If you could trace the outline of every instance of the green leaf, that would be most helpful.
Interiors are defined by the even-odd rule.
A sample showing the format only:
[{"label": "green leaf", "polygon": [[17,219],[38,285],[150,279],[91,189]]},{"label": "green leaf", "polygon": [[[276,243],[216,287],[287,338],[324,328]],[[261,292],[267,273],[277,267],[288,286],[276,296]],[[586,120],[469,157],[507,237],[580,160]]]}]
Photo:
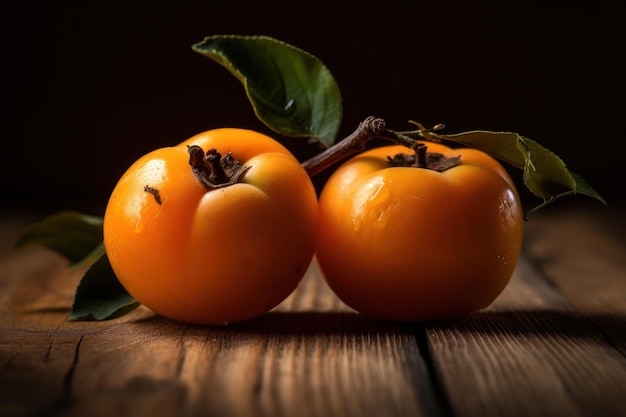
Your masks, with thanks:
[{"label": "green leaf", "polygon": [[16,242],[16,247],[23,247],[27,245],[42,245],[58,253],[69,260],[71,264],[76,264],[91,253],[103,240],[102,224],[104,220],[100,217],[90,216],[71,211],[66,211],[52,215],[29,227]]},{"label": "green leaf", "polygon": [[549,202],[568,194],[580,194],[588,196],[606,204],[605,200],[582,178],[568,169],[563,161],[558,156],[535,141],[524,137],[516,133],[504,132],[476,131],[470,131],[457,134],[443,135],[430,132],[424,132],[424,138],[439,141],[452,141],[481,150],[502,161],[523,170],[523,181],[527,188],[535,195]]},{"label": "green leaf", "polygon": [[103,245],[101,243],[91,255],[92,263],[81,280],[76,291],[73,305],[68,320],[73,321],[106,320],[120,317],[136,308],[140,305],[123,287],[115,275],[111,267]]},{"label": "green leaf", "polygon": [[338,133],[342,116],[342,102],[339,89],[331,73],[320,60],[309,53],[281,41],[265,36],[216,35],[208,37],[192,46],[193,50],[217,62],[233,74],[243,85],[257,117],[270,128],[281,134],[292,137],[316,138],[326,146],[332,145]]},{"label": "green leaf", "polygon": [[71,211],[66,211],[52,215],[29,227],[16,243],[16,247],[23,247],[27,245],[41,245],[53,250],[68,259],[74,267],[83,266],[87,268],[76,291],[72,310],[69,317],[69,321],[88,320],[103,320],[118,317],[136,308],[139,304],[128,294],[115,275],[108,261],[102,241],[103,237],[102,227],[103,221],[102,217],[90,216]]}]

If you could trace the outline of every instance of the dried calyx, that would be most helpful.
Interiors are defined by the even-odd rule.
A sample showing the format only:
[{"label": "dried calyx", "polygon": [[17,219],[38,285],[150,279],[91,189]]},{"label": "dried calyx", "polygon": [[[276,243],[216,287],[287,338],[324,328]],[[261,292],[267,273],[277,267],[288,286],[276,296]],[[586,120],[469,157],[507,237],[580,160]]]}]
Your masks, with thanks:
[{"label": "dried calyx", "polygon": [[440,153],[427,152],[427,146],[421,142],[412,147],[416,150],[414,154],[402,153],[398,153],[392,157],[388,155],[388,164],[393,167],[413,167],[433,170],[438,172],[442,172],[461,164],[460,156],[451,157],[447,157]]},{"label": "dried calyx", "polygon": [[226,187],[237,183],[241,177],[250,167],[248,166],[242,166],[240,162],[229,153],[223,156],[214,148],[208,149],[205,153],[201,147],[196,145],[188,145],[189,160],[189,164],[194,175],[203,186],[209,190]]}]

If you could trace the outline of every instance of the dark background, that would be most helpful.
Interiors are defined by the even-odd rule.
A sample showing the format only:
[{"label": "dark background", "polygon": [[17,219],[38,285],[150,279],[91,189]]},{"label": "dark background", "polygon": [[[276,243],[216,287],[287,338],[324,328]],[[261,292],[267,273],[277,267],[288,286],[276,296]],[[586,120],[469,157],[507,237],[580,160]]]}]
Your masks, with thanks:
[{"label": "dark background", "polygon": [[[213,34],[265,34],[285,41],[317,55],[333,73],[343,94],[344,112],[341,136],[349,134],[367,115],[382,117],[393,130],[409,129],[408,120],[417,120],[428,126],[445,122],[445,134],[476,129],[513,131],[534,139],[557,153],[611,202],[623,201],[625,136],[623,123],[624,71],[624,12],[620,2],[446,1],[327,2],[251,1],[157,1],[93,2],[78,1],[16,2],[11,12],[3,11],[3,89],[4,105],[0,160],[0,189],[3,210],[55,211],[69,208],[101,215],[115,181],[136,158],[154,148],[173,145],[200,131],[223,126],[246,127],[269,132],[255,117],[239,82],[219,65],[191,50],[191,45]],[[285,142],[301,160],[314,151],[294,140]]]}]

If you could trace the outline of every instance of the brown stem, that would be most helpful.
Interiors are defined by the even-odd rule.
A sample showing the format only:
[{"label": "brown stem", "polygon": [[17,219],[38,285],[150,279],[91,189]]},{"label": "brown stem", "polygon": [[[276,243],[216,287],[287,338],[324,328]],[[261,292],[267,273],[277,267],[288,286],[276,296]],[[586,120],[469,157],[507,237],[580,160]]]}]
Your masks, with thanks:
[{"label": "brown stem", "polygon": [[429,168],[428,164],[427,155],[427,146],[421,143],[417,143],[414,147],[415,153],[415,157],[414,166],[417,168],[422,168],[427,169]]},{"label": "brown stem", "polygon": [[367,142],[377,138],[390,140],[396,143],[409,147],[413,146],[416,142],[414,139],[396,132],[386,129],[386,124],[383,119],[370,116],[360,123],[356,130],[348,136],[331,147],[307,160],[302,163],[303,167],[311,177],[318,174],[338,162],[365,149]]},{"label": "brown stem", "polygon": [[370,116],[364,120],[352,134],[319,154],[303,162],[302,165],[311,178],[338,162],[366,149],[366,143],[373,139],[384,139],[414,150],[415,154],[401,153],[388,157],[390,166],[397,166],[422,168],[442,172],[460,164],[460,156],[448,157],[441,154],[428,152],[426,144],[420,142],[409,135],[414,135],[423,137],[425,133],[444,128],[443,124],[436,125],[433,129],[426,129],[418,123],[419,130],[411,132],[397,132],[387,129],[385,120]]}]

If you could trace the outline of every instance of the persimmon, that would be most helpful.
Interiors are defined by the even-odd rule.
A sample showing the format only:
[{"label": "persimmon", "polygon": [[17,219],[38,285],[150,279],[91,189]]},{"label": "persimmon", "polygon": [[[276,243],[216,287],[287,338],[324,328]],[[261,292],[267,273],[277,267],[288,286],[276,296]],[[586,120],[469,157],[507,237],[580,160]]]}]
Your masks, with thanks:
[{"label": "persimmon", "polygon": [[246,129],[224,128],[200,133],[176,146],[157,149],[142,157],[129,167],[114,188],[105,211],[103,228],[105,248],[112,268],[120,282],[137,301],[161,315],[180,321],[207,324],[221,324],[253,318],[268,311],[279,303],[295,289],[307,269],[315,250],[318,208],[316,194],[310,179],[295,157],[277,141],[261,133]]},{"label": "persimmon", "polygon": [[417,321],[468,313],[486,307],[498,296],[508,283],[517,263],[523,239],[523,213],[515,186],[505,169],[493,158],[476,149],[452,149],[437,143],[424,142],[416,152],[404,146],[385,146],[366,151],[350,159],[334,171],[323,188],[319,201],[319,231],[317,258],[322,272],[329,285],[344,302],[361,313],[378,318],[403,321]]}]

